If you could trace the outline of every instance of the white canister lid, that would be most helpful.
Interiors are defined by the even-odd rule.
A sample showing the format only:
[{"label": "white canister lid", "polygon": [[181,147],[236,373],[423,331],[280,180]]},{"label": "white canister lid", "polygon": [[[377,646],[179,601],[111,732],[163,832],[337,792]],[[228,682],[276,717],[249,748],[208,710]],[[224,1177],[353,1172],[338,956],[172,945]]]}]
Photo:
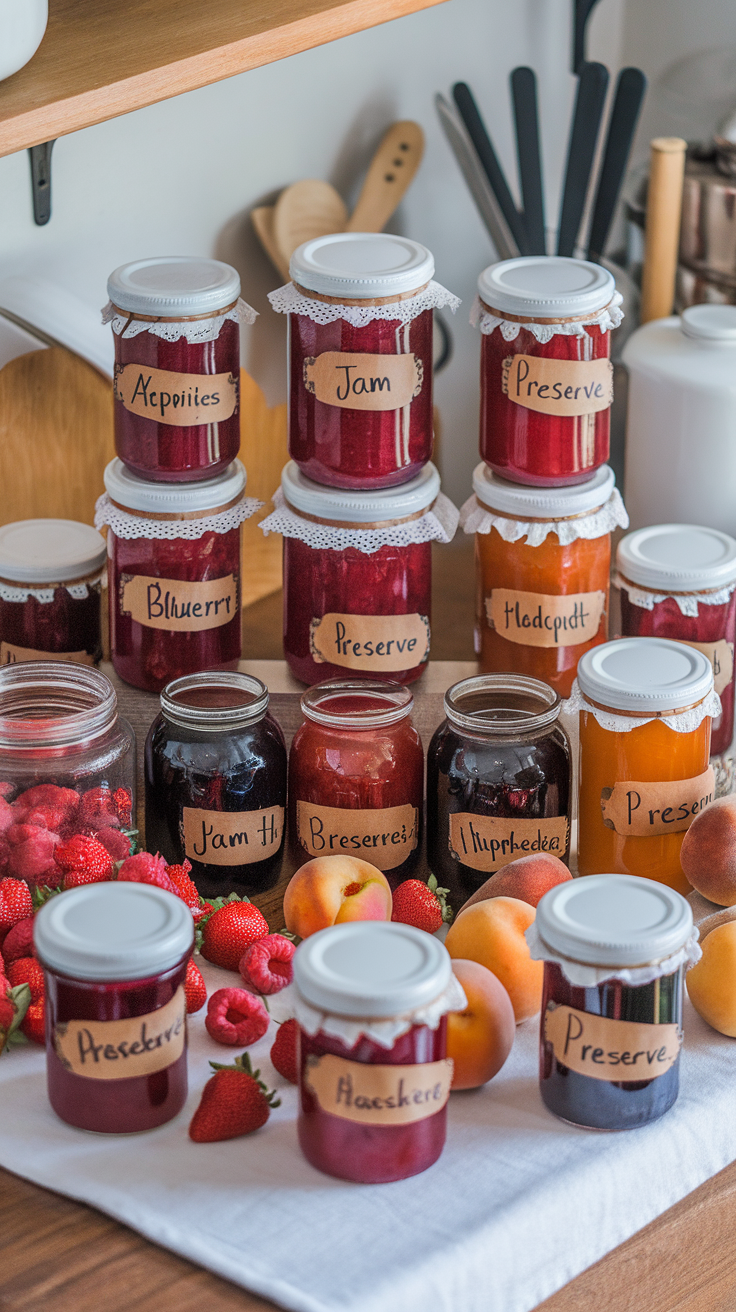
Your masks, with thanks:
[{"label": "white canister lid", "polygon": [[435,501],[440,490],[440,479],[438,471],[432,463],[428,463],[416,477],[402,485],[378,491],[327,488],[307,478],[293,460],[283,468],[281,483],[283,494],[288,504],[296,511],[338,522],[361,524],[408,518],[425,510]]},{"label": "white canister lid", "polygon": [[117,456],[109,463],[104,472],[105,487],[112,501],[128,510],[154,513],[177,514],[218,510],[237,499],[245,490],[247,477],[245,467],[236,459],[221,475],[198,482],[169,484],[146,481],[136,476]]},{"label": "white canister lid", "polygon": [[677,891],[652,880],[624,874],[599,874],[574,879],[550,889],[542,898],[537,907],[536,928],[547,946],[572,960],[593,965],[618,967],[644,965],[667,958],[683,947],[692,933],[693,919],[690,905]]},{"label": "white canister lid", "polygon": [[684,524],[663,524],[643,528],[626,535],[617,547],[617,568],[626,579],[665,594],[720,589],[736,581],[736,539],[716,529]]},{"label": "white canister lid", "polygon": [[385,1018],[399,1016],[433,1002],[449,985],[451,974],[450,956],[442,943],[435,936],[409,926],[392,922],[363,921],[336,925],[315,933],[300,944],[294,956],[294,979],[299,995],[311,1006],[331,1014],[360,1018]]},{"label": "white canister lid", "polygon": [[478,282],[479,295],[488,308],[524,317],[532,321],[544,319],[556,322],[569,318],[593,314],[609,305],[615,294],[615,280],[608,270],[593,262],[559,256],[529,256],[503,261],[490,266],[481,273]]},{"label": "white canister lid", "polygon": [[736,344],[736,305],[701,304],[686,308],[681,315],[681,329],[686,336],[706,341]]},{"label": "white canister lid", "polygon": [[585,652],[578,662],[577,673],[578,683],[583,696],[594,702],[615,710],[653,714],[670,712],[697,704],[709,694],[713,687],[713,671],[709,660],[701,651],[678,641],[648,637],[633,637],[619,639],[599,645]]},{"label": "white canister lid", "polygon": [[194,947],[194,925],[190,909],[181,899],[156,886],[131,882],[105,882],[79,887],[52,898],[41,907],[34,922],[34,944],[44,965],[67,976],[85,980],[112,981],[144,979],[172,968]]},{"label": "white canister lid", "polygon": [[534,487],[515,484],[500,477],[481,461],[473,472],[473,489],[478,499],[487,507],[495,512],[508,514],[521,520],[533,519],[550,520],[570,517],[592,512],[600,508],[609,501],[615,487],[615,478],[612,468],[606,465],[599,467],[587,482],[574,485],[559,487]]},{"label": "white canister lid", "polygon": [[71,520],[40,518],[6,524],[0,527],[0,577],[10,582],[29,583],[62,583],[84,578],[103,568],[106,557],[106,545],[101,535],[89,525]]},{"label": "white canister lid", "polygon": [[291,256],[289,271],[291,279],[303,288],[327,295],[352,299],[372,299],[395,296],[418,289],[430,281],[434,274],[434,259],[429,250],[418,242],[397,235],[382,233],[334,233],[311,240],[298,247]]},{"label": "white canister lid", "polygon": [[235,269],[221,261],[191,256],[168,256],[138,260],[118,267],[108,278],[107,289],[111,301],[118,308],[147,315],[177,318],[213,313],[234,303],[240,295],[240,277]]}]

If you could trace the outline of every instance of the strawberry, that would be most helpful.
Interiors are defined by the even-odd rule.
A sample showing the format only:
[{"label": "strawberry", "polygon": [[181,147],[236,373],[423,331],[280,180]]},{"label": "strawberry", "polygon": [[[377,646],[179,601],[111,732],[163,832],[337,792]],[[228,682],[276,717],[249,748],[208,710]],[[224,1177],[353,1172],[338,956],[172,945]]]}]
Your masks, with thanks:
[{"label": "strawberry", "polygon": [[165,859],[158,854],[154,855],[147,852],[140,852],[135,855],[126,858],[123,862],[118,873],[118,881],[138,882],[150,884],[160,887],[176,896],[176,888],[167,873]]},{"label": "strawberry", "polygon": [[28,984],[31,995],[31,1003],[35,1004],[44,999],[45,991],[45,983],[43,970],[39,962],[33,957],[17,959],[8,965],[8,979],[12,988],[22,984]]},{"label": "strawberry", "polygon": [[426,884],[420,880],[414,879],[405,881],[399,885],[393,895],[392,921],[407,924],[430,933],[435,933],[443,923],[451,921],[453,913],[445,902],[450,890],[438,887],[436,878],[432,873]]},{"label": "strawberry", "polygon": [[237,972],[240,960],[249,945],[269,934],[269,927],[261,912],[246,899],[239,899],[234,894],[223,903],[217,898],[213,903],[216,909],[203,920],[202,955],[214,964]]},{"label": "strawberry", "polygon": [[90,829],[94,831],[103,828],[119,828],[119,817],[112,793],[108,785],[104,785],[87,790],[82,794],[77,821],[80,830]]},{"label": "strawberry", "polygon": [[114,872],[113,862],[106,848],[95,838],[77,834],[55,848],[54,859],[64,873],[63,886],[65,890],[82,885],[106,881],[112,879]]},{"label": "strawberry", "polygon": [[32,916],[34,908],[29,887],[24,881],[7,878],[0,882],[0,944],[9,930],[20,921]]},{"label": "strawberry", "polygon": [[104,846],[114,862],[123,861],[130,853],[131,841],[129,837],[118,829],[111,827],[104,827],[96,831],[95,836],[98,842]]},{"label": "strawberry", "polygon": [[3,955],[7,965],[20,958],[35,955],[33,936],[34,919],[31,915],[16,923],[7,933],[2,945]]},{"label": "strawberry", "polygon": [[297,1054],[298,1022],[292,1018],[281,1023],[270,1051],[270,1059],[277,1072],[288,1081],[294,1084],[298,1083],[298,1059]]},{"label": "strawberry", "polygon": [[195,1142],[216,1142],[248,1134],[264,1125],[270,1114],[270,1109],[280,1106],[280,1101],[260,1079],[260,1070],[253,1071],[248,1053],[243,1053],[231,1067],[209,1062],[215,1073],[205,1085],[200,1103],[189,1126],[189,1136]]},{"label": "strawberry", "polygon": [[207,999],[207,991],[205,982],[201,973],[193,958],[190,958],[187,964],[186,976],[184,985],[186,998],[186,1008],[187,1014],[193,1014],[201,1010]]},{"label": "strawberry", "polygon": [[57,833],[34,824],[24,822],[11,825],[5,832],[4,837],[8,845],[7,858],[5,869],[8,876],[17,879],[23,879],[30,885],[59,883],[60,872],[54,860],[54,850],[60,840]]},{"label": "strawberry", "polygon": [[22,1032],[31,1041],[41,1045],[45,1045],[45,999],[41,998],[38,1002],[29,1004],[21,1025]]},{"label": "strawberry", "polygon": [[293,978],[292,958],[296,949],[294,943],[280,934],[270,934],[253,943],[247,948],[239,963],[238,969],[245,983],[261,994],[274,994],[290,984]]},{"label": "strawberry", "polygon": [[188,905],[196,919],[200,918],[203,912],[200,906],[200,899],[198,891],[189,874],[192,868],[190,861],[185,858],[183,864],[166,865],[166,872],[173,885],[176,895]]},{"label": "strawberry", "polygon": [[223,1044],[234,1046],[250,1046],[266,1033],[269,1023],[269,1017],[262,1000],[246,990],[235,988],[218,989],[209,999],[205,1025],[210,1037]]}]

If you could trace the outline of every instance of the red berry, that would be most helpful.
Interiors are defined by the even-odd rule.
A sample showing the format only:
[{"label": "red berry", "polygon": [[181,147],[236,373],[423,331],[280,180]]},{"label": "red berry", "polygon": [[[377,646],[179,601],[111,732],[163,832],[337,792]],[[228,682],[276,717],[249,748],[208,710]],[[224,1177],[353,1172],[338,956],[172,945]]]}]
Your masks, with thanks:
[{"label": "red berry", "polygon": [[172,883],[176,894],[183,901],[194,911],[201,916],[200,900],[198,891],[189,874],[192,868],[190,861],[185,858],[183,864],[166,865],[166,872]]},{"label": "red berry", "polygon": [[284,936],[277,934],[269,934],[253,943],[247,948],[240,961],[238,969],[244,981],[261,994],[274,994],[290,984],[293,978],[293,969],[292,960],[295,950],[295,944]]},{"label": "red berry", "polygon": [[113,862],[106,848],[95,838],[77,834],[55,848],[54,857],[57,864],[64,872],[64,881],[63,885],[65,890],[82,885],[110,880],[114,873]]},{"label": "red berry", "polygon": [[28,1007],[20,1027],[29,1040],[41,1045],[45,1045],[45,1001],[43,998]]},{"label": "red berry", "polygon": [[23,957],[27,957],[35,955],[33,935],[34,918],[30,916],[21,920],[8,931],[2,944],[3,954],[6,964]]},{"label": "red berry", "polygon": [[201,1010],[207,999],[207,991],[205,982],[201,973],[193,958],[190,958],[187,964],[186,976],[184,985],[186,998],[186,1008],[187,1014],[193,1014]]},{"label": "red berry", "polygon": [[230,988],[216,991],[209,1000],[205,1024],[210,1037],[221,1043],[233,1046],[250,1046],[265,1034],[269,1024],[269,1016],[261,999],[244,989]]},{"label": "red berry", "polygon": [[82,794],[77,820],[78,830],[87,829],[96,830],[110,827],[119,828],[119,819],[112,792],[107,784],[88,790]]},{"label": "red berry", "polygon": [[121,827],[124,828],[130,828],[132,820],[132,796],[129,790],[123,787],[118,787],[113,794],[113,799]]},{"label": "red berry", "polygon": [[8,876],[15,879],[24,880],[31,886],[47,884],[59,884],[60,872],[54,860],[54,850],[59,842],[59,834],[30,823],[15,823],[6,830],[3,837],[8,846],[4,868]]},{"label": "red berry", "polygon": [[103,845],[108,852],[114,862],[124,860],[130,853],[131,841],[129,837],[118,829],[110,827],[106,827],[96,831],[97,841]]},{"label": "red berry", "polygon": [[282,1023],[279,1027],[273,1044],[270,1051],[270,1059],[277,1072],[284,1078],[294,1084],[298,1084],[298,1064],[297,1047],[299,1027],[297,1020],[292,1018]]},{"label": "red berry", "polygon": [[206,959],[223,968],[237,971],[241,957],[250,944],[269,934],[269,927],[261,912],[247,900],[232,900],[215,910],[204,923],[201,952]]},{"label": "red berry", "polygon": [[39,962],[34,958],[20,958],[10,964],[7,969],[9,982],[12,987],[25,983],[29,985],[31,992],[31,1003],[35,1004],[42,1000],[45,994],[45,983],[43,970]]},{"label": "red berry", "polygon": [[435,933],[444,922],[452,919],[452,913],[445,900],[450,890],[438,888],[436,877],[431,874],[427,883],[416,879],[408,880],[399,885],[393,895],[392,920],[412,926],[430,933]]},{"label": "red berry", "polygon": [[117,881],[138,882],[155,885],[175,895],[177,891],[167,873],[165,860],[159,854],[153,855],[147,852],[141,852],[125,859],[118,873]]},{"label": "red berry", "polygon": [[190,1124],[189,1135],[194,1142],[216,1142],[244,1135],[261,1127],[268,1120],[271,1108],[280,1106],[280,1101],[259,1078],[260,1070],[252,1071],[249,1054],[243,1053],[231,1068],[210,1062],[215,1073],[205,1085],[200,1103]]},{"label": "red berry", "polygon": [[33,904],[30,890],[26,882],[10,878],[6,878],[0,882],[0,944],[8,930],[20,921],[33,915]]}]

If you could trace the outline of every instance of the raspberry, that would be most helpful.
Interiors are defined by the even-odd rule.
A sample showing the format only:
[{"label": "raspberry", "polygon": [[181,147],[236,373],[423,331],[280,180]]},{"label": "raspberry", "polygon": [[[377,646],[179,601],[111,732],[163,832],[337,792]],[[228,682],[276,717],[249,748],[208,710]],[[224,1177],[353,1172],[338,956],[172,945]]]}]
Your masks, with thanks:
[{"label": "raspberry", "polygon": [[114,871],[111,857],[107,850],[97,839],[77,834],[64,843],[60,843],[55,850],[54,857],[57,864],[64,873],[64,890],[84,884],[103,882],[112,879]]},{"label": "raspberry", "polygon": [[43,971],[41,965],[35,958],[28,957],[12,961],[8,967],[8,979],[12,987],[25,983],[29,985],[31,992],[31,1002],[34,1004],[42,1000],[45,994],[45,984]]},{"label": "raspberry", "polygon": [[269,1017],[262,1000],[244,989],[229,988],[216,991],[209,1000],[205,1024],[210,1037],[222,1044],[247,1047],[254,1043],[265,1034],[269,1023]]},{"label": "raspberry", "polygon": [[33,916],[33,903],[30,891],[27,884],[23,881],[11,879],[0,880],[0,943],[9,930],[19,922]]},{"label": "raspberry", "polygon": [[139,882],[155,885],[175,895],[177,890],[167,873],[165,859],[157,854],[155,856],[147,852],[141,852],[125,859],[118,873],[118,881]]},{"label": "raspberry", "polygon": [[113,792],[113,799],[121,827],[130,829],[132,821],[132,797],[130,791],[124,787],[120,787]]},{"label": "raspberry", "polygon": [[278,992],[292,982],[293,976],[292,960],[295,950],[295,944],[279,934],[270,934],[250,945],[241,958],[238,969],[244,981],[261,994],[272,994]]},{"label": "raspberry", "polygon": [[33,936],[34,919],[31,915],[14,924],[6,935],[2,945],[3,956],[7,964],[21,958],[35,955]]},{"label": "raspberry", "polygon": [[270,1059],[277,1072],[285,1079],[294,1084],[298,1083],[298,1065],[297,1054],[298,1024],[295,1019],[289,1019],[279,1026],[275,1039],[270,1051]]},{"label": "raspberry", "polygon": [[36,1003],[32,1003],[28,1007],[21,1025],[22,1031],[30,1041],[45,1046],[45,998]]},{"label": "raspberry", "polygon": [[184,987],[186,998],[186,1008],[187,1014],[193,1014],[201,1010],[207,998],[207,991],[205,982],[201,973],[193,958],[188,960]]}]

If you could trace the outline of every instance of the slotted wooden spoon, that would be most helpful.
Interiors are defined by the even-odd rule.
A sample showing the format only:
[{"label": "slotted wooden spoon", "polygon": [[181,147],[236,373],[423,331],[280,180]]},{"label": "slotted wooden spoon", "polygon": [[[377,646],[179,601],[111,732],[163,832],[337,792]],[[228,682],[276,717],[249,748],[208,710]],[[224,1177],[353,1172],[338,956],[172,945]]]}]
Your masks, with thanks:
[{"label": "slotted wooden spoon", "polygon": [[381,232],[395,211],[411,183],[420,165],[424,149],[424,134],[420,125],[412,121],[400,121],[393,124],[386,132],[372,160],[355,208],[345,226],[346,231]]}]

